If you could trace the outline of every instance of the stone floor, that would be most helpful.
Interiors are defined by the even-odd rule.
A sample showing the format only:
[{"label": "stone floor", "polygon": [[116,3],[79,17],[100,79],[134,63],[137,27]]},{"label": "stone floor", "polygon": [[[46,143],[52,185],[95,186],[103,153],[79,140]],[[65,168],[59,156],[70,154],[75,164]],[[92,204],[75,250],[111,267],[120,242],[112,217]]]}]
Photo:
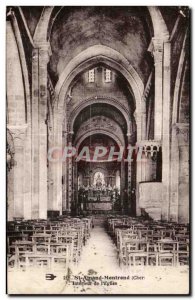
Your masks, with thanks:
[{"label": "stone floor", "polygon": [[20,294],[24,293],[29,294],[153,294],[176,294],[180,293],[184,294],[188,293],[188,281],[189,272],[188,267],[147,267],[139,266],[129,269],[125,269],[121,270],[118,265],[116,254],[116,248],[111,239],[105,231],[105,230],[99,223],[92,231],[91,237],[88,241],[87,245],[84,247],[80,263],[77,267],[70,267],[68,279],[63,271],[57,271],[52,273],[56,276],[54,280],[49,281],[45,279],[46,273],[52,272],[42,269],[24,271],[8,270],[8,292],[11,294]]}]

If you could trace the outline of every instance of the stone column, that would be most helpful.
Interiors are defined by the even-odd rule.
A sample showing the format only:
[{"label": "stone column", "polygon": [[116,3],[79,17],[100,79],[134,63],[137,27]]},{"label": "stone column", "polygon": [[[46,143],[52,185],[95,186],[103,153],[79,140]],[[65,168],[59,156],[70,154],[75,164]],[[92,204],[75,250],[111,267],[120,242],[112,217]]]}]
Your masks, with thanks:
[{"label": "stone column", "polygon": [[141,128],[142,134],[142,140],[145,140],[146,138],[147,129],[146,114],[146,101],[142,101],[142,106],[141,110],[142,109],[141,116],[141,120],[142,130]]},{"label": "stone column", "polygon": [[[62,174],[63,178],[62,193],[62,212],[64,212],[65,213],[67,209],[67,159],[65,159],[62,163]],[[67,143],[67,133],[65,130],[63,133],[63,140],[62,145],[63,143],[63,149],[64,149]]]},{"label": "stone column", "polygon": [[68,201],[67,205],[68,203],[67,208],[68,212],[72,211],[71,210],[72,194],[72,158],[68,158]]},{"label": "stone column", "polygon": [[124,194],[125,184],[125,166],[124,159],[122,159],[121,164],[121,185],[120,190],[121,202],[122,214],[124,211],[124,200],[125,192]]},{"label": "stone column", "polygon": [[169,215],[170,220],[179,222],[180,223],[189,223],[189,135],[189,124],[185,123],[177,123],[173,125],[172,138],[173,136],[172,145],[172,162],[171,160],[172,166],[171,187],[170,216]]},{"label": "stone column", "polygon": [[153,46],[154,63],[155,67],[155,95],[154,116],[154,139],[157,140],[161,140],[162,136],[162,127],[163,107],[163,40],[158,38],[152,38]]},{"label": "stone column", "polygon": [[13,216],[16,217],[20,217],[25,218],[24,211],[24,201],[25,179],[25,142],[26,138],[27,124],[23,124],[25,125],[15,126],[14,125],[10,126],[8,124],[8,128],[13,138],[14,148],[14,162],[15,160],[14,169],[14,181],[13,179],[14,187],[14,193],[13,191],[14,199],[14,212]]},{"label": "stone column", "polygon": [[57,112],[59,113],[55,114],[54,113],[55,118],[54,123],[54,131],[53,144],[54,148],[57,147],[57,152],[58,152],[56,161],[52,163],[52,169],[53,185],[52,206],[52,210],[56,212],[58,214],[62,214],[62,172],[63,164],[67,162],[63,162],[63,146],[62,133],[63,135],[62,128],[62,116],[63,112]]},{"label": "stone column", "polygon": [[128,148],[131,152],[129,153],[131,153],[131,157],[128,157],[127,166],[127,186],[128,202],[128,212],[131,212],[132,205],[131,201],[132,202],[131,196],[132,182],[132,165],[133,151],[131,151],[131,150],[133,146],[132,147],[131,142],[132,136],[129,134],[127,134],[128,145],[127,150]]},{"label": "stone column", "polygon": [[[136,196],[136,216],[140,216],[141,213],[139,205],[139,183],[140,183],[142,179],[141,180],[142,176],[142,163],[141,159],[142,155],[141,156],[142,151],[141,147],[139,147],[139,143],[137,143],[136,146],[137,149],[136,150],[137,153],[136,158],[136,192],[135,190]],[[139,153],[140,151],[141,153]]]},{"label": "stone column", "polygon": [[180,159],[179,164],[179,181],[178,190],[179,194],[178,205],[178,222],[181,223],[189,223],[190,218],[190,214],[189,209],[190,209],[189,200],[190,191],[189,180],[189,154],[189,124],[184,124],[180,123],[178,125],[177,138],[178,136],[179,156]]},{"label": "stone column", "polygon": [[179,154],[178,136],[177,138],[178,129],[175,123],[172,127],[171,149],[171,187],[170,191],[169,220],[171,221],[178,222],[178,218],[179,196],[179,169],[180,165],[179,158],[180,152]]},{"label": "stone column", "polygon": [[[25,133],[25,142],[23,155],[24,165],[25,170],[23,170],[24,181],[24,185],[23,189],[24,199],[23,214],[25,219],[31,219],[31,161],[32,163],[31,154],[31,108],[29,84],[27,69],[23,46],[16,18],[13,11],[12,11],[6,26],[7,32],[6,31],[7,39],[6,68],[7,82],[7,119],[8,127],[13,128],[13,130],[27,126],[27,129]],[[12,188],[9,183],[8,191],[7,195],[9,204],[8,209],[8,218],[13,220],[14,214],[14,197],[13,195],[14,183]],[[14,172],[14,165],[12,169],[9,173],[9,181],[13,182]]]},{"label": "stone column", "polygon": [[131,212],[131,206],[132,208],[131,201],[131,185],[132,187],[131,182],[131,174],[132,170],[130,169],[132,169],[132,165],[131,161],[128,161],[127,163],[128,167],[127,165],[128,171],[128,202],[129,208],[128,206],[128,211]]},{"label": "stone column", "polygon": [[[70,212],[71,212],[71,207],[73,192],[73,168],[72,157],[69,157],[67,161],[68,168],[67,172],[68,170],[68,187],[67,191],[68,189],[67,206],[67,211]],[[71,148],[72,144],[72,137],[73,133],[71,131],[68,135],[68,140],[67,138],[68,146],[70,146]]]},{"label": "stone column", "polygon": [[171,119],[170,112],[170,102],[171,74],[170,66],[171,58],[171,45],[168,41],[164,43],[163,68],[163,117],[162,140],[162,180],[164,188],[163,192],[163,196],[164,202],[162,208],[162,218],[168,221],[170,212],[169,213],[170,205],[170,180],[171,182],[170,173],[170,163],[171,165],[170,156],[170,117]]},{"label": "stone column", "polygon": [[32,159],[33,163],[32,194],[33,192],[32,201],[32,218],[47,218],[47,108],[47,66],[49,59],[50,49],[50,45],[47,43],[41,44],[39,43],[36,49],[33,50],[32,56]]},{"label": "stone column", "polygon": [[39,164],[38,160],[39,146],[39,134],[38,136],[39,128],[39,119],[38,115],[39,107],[39,83],[38,76],[39,72],[38,68],[39,62],[39,50],[37,49],[33,49],[32,56],[32,163],[32,215],[32,219],[36,219],[39,218]]},{"label": "stone column", "polygon": [[162,142],[162,180],[164,188],[163,191],[163,205],[162,218],[168,221],[169,215],[170,185],[170,124],[170,87],[171,83],[170,68],[170,50],[171,46],[168,38],[168,34],[166,37],[162,32],[162,37],[152,38],[154,60],[155,66],[155,94],[154,117],[154,139]]},{"label": "stone column", "polygon": [[[141,182],[142,170],[141,160],[137,159],[139,157],[138,154],[138,149],[139,151],[141,150],[139,146],[139,142],[141,141],[141,136],[138,136],[137,134],[136,153],[137,151],[136,159],[136,185],[135,189],[136,199],[136,216],[139,216],[141,213],[139,206],[139,192],[138,194],[139,188],[139,183]],[[138,124],[139,120],[137,112],[135,111],[133,115],[135,119],[137,126],[139,125],[140,127],[140,124]]]},{"label": "stone column", "polygon": [[78,168],[76,160],[74,163],[73,179],[74,189],[73,193],[74,197],[73,202],[74,200],[74,204],[76,207],[76,212],[78,215],[78,177],[77,179],[78,175]]},{"label": "stone column", "polygon": [[49,56],[50,44],[44,44],[39,46],[39,103],[39,184],[40,182],[39,189],[39,218],[47,218],[47,112],[48,108],[47,103],[47,65],[49,60]]},{"label": "stone column", "polygon": [[[53,210],[53,190],[54,186],[53,173],[53,164],[54,164],[49,158],[48,163],[48,180],[47,178],[48,184],[48,192],[47,209],[48,211]],[[53,146],[53,133],[54,127],[53,129],[53,124],[51,124],[51,120],[48,124],[48,151],[50,152]],[[54,156],[52,155],[51,155],[52,157]]]},{"label": "stone column", "polygon": [[7,179],[6,190],[7,198],[6,196],[7,212],[7,219],[8,221],[12,221],[14,216],[14,167],[15,163],[14,158],[14,145],[13,138],[9,130],[7,128],[6,136],[7,134],[6,149],[6,163]]}]

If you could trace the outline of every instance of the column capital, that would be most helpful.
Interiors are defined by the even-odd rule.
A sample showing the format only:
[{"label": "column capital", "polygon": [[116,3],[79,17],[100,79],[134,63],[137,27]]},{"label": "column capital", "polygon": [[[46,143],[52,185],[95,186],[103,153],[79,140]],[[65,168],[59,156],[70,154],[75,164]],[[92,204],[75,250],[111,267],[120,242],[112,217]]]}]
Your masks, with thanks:
[{"label": "column capital", "polygon": [[66,130],[62,130],[62,134],[63,138],[67,139],[65,138],[67,138],[67,134],[68,134]]},{"label": "column capital", "polygon": [[68,143],[72,143],[72,139],[74,132],[73,131],[69,131],[68,133],[67,131],[67,141]]},{"label": "column capital", "polygon": [[43,60],[47,62],[48,64],[49,60],[49,59],[52,54],[52,52],[50,42],[40,42],[37,44],[36,45],[39,50],[39,54],[41,58],[41,60]]},{"label": "column capital", "polygon": [[151,54],[154,58],[155,63],[162,62],[163,53],[164,45],[165,43],[169,43],[169,39],[167,38],[168,39],[163,38],[153,37],[151,40],[150,44],[148,48],[148,51],[152,53]]},{"label": "column capital", "polygon": [[189,145],[189,140],[190,136],[189,131],[189,124],[185,123],[175,123],[172,127],[178,139],[179,146],[182,146]]},{"label": "column capital", "polygon": [[11,134],[12,135],[15,149],[18,148],[23,148],[24,146],[24,142],[26,137],[26,133],[28,125],[29,124],[25,124],[23,125],[18,125],[16,126],[12,125],[8,125],[7,127]]},{"label": "column capital", "polygon": [[135,118],[136,124],[137,122],[138,114],[136,110],[135,110],[133,114],[133,117]]},{"label": "column capital", "polygon": [[162,62],[163,54],[163,45],[164,41],[161,39],[156,38],[152,38],[152,42],[153,46],[152,52],[154,59],[156,65],[156,63],[160,63]]},{"label": "column capital", "polygon": [[14,139],[18,138],[24,140],[28,126],[28,124],[25,124],[21,125],[8,125],[7,127],[11,134],[13,138]]},{"label": "column capital", "polygon": [[126,134],[128,143],[128,145],[132,146],[133,145],[134,145],[135,136],[135,132],[131,132],[133,133],[128,133]]}]

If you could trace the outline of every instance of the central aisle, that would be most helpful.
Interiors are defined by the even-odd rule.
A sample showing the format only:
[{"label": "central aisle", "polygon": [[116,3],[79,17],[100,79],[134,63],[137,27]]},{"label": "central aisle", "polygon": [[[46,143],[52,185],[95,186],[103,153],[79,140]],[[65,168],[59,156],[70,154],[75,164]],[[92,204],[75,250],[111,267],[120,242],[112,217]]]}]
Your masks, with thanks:
[{"label": "central aisle", "polygon": [[[95,226],[91,233],[91,236],[83,250],[81,257],[81,260],[77,268],[73,267],[73,273],[71,273],[71,281],[66,288],[64,292],[67,293],[86,293],[102,294],[111,292],[110,286],[106,285],[114,280],[105,278],[108,276],[117,276],[122,275],[121,270],[118,265],[117,256],[117,252],[116,247],[110,237],[106,232],[103,226]],[[91,280],[91,285],[86,284]],[[90,276],[90,280],[86,279]],[[81,282],[85,283],[82,286]]]},{"label": "central aisle", "polygon": [[117,258],[117,251],[115,246],[112,240],[103,227],[99,226],[97,226],[92,230],[90,239],[89,240],[87,244],[83,249],[83,252],[81,257],[81,261],[79,265],[79,270],[86,270],[86,267],[89,267],[95,271],[101,272],[103,270],[104,272],[110,270],[111,266],[115,268],[115,270],[118,265]]}]

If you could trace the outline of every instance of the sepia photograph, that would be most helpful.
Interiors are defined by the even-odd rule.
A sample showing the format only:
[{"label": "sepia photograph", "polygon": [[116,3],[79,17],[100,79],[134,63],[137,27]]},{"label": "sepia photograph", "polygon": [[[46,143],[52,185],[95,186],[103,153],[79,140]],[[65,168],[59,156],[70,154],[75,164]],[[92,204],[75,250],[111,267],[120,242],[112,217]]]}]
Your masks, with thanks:
[{"label": "sepia photograph", "polygon": [[187,6],[7,6],[5,18],[6,26],[6,188],[6,276],[8,295],[187,295],[191,294],[190,281],[190,244],[190,151],[191,101],[190,97],[191,47],[191,9]]}]

